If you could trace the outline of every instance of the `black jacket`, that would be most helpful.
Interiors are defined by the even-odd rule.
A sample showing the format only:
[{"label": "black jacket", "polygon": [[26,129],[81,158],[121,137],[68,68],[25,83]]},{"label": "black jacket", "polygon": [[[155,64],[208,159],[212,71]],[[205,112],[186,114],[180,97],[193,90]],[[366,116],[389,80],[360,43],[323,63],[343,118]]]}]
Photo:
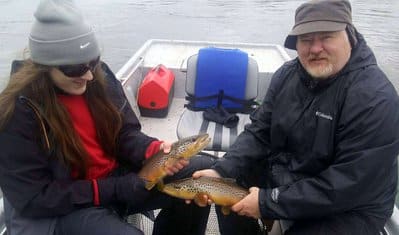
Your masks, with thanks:
[{"label": "black jacket", "polygon": [[375,57],[360,34],[358,34],[359,43],[352,50],[351,59],[337,76],[318,83],[311,79],[302,67],[297,59],[287,62],[274,75],[263,103],[251,116],[252,122],[238,138],[230,150],[214,167],[222,176],[235,177],[250,174],[255,165],[265,159],[268,164],[264,171],[268,173],[271,187],[260,189],[259,202],[262,218],[300,219],[324,216],[349,211],[353,211],[384,220],[391,215],[395,199],[397,179],[397,157],[399,150],[399,101],[395,89],[377,65]]},{"label": "black jacket", "polygon": [[[0,133],[0,185],[5,196],[13,207],[23,216],[37,218],[64,215],[76,209],[93,205],[93,189],[91,180],[74,180],[70,178],[70,171],[62,164],[47,150],[43,147],[44,137],[40,119],[46,119],[37,115],[29,104],[29,97],[21,97],[16,102],[15,111],[11,119],[6,126]],[[107,91],[112,101],[119,109],[123,117],[123,125],[119,135],[119,140],[117,156],[118,161],[123,161],[131,164],[137,169],[141,168],[147,146],[156,139],[147,136],[140,131],[141,127],[124,94],[121,84],[106,65],[101,64],[106,73]],[[116,178],[109,177],[98,182],[101,203],[106,205],[116,200],[115,189],[117,182]],[[131,177],[123,180],[133,180]],[[132,190],[125,186],[127,190]]]}]

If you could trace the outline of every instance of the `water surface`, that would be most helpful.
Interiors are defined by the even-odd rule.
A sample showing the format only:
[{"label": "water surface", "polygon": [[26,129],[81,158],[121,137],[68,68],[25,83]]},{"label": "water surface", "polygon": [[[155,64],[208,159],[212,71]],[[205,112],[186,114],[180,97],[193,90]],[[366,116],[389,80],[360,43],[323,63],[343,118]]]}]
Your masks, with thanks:
[{"label": "water surface", "polygon": [[[103,58],[112,68],[116,72],[139,47],[147,40],[153,38],[191,40],[226,41],[257,43],[275,43],[282,44],[294,21],[294,10],[304,1],[294,0],[234,0],[230,1],[212,0],[113,0],[87,0],[76,1],[86,17],[96,28],[97,34],[103,49]],[[352,0],[353,14],[353,21],[358,30],[363,34],[376,55],[379,63],[399,91],[399,13],[399,0]],[[33,13],[40,0],[0,0],[0,89],[5,85],[10,67],[10,63],[13,58],[20,57],[27,44],[27,38],[33,19]],[[295,51],[289,51],[290,55],[295,56]]]}]

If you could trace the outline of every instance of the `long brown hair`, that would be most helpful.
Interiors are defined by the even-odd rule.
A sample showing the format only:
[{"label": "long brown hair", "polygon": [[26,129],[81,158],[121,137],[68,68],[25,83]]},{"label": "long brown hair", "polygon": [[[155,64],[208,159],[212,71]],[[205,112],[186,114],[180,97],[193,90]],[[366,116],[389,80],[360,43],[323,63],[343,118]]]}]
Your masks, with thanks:
[{"label": "long brown hair", "polygon": [[[64,107],[58,100],[55,86],[50,78],[49,72],[52,67],[36,64],[30,60],[26,60],[20,69],[12,74],[7,86],[0,95],[0,128],[4,128],[14,111],[16,99],[21,95],[25,96],[35,104],[39,109],[49,129],[48,133],[51,149],[58,159],[69,167],[77,170],[78,178],[83,178],[86,174],[86,169],[89,159],[88,154],[73,127],[72,122],[68,113]],[[112,158],[116,158],[117,139],[122,123],[121,115],[117,108],[112,104],[106,91],[107,84],[104,73],[99,65],[94,72],[94,81],[88,83],[85,95],[89,108],[95,123],[98,138],[102,147],[106,154]]]}]

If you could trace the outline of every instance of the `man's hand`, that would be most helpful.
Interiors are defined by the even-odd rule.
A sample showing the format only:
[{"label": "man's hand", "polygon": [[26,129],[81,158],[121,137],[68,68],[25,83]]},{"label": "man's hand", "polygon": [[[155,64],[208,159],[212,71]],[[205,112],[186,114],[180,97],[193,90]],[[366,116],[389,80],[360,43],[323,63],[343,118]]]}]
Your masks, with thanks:
[{"label": "man's hand", "polygon": [[[202,176],[211,177],[221,178],[221,176],[215,170],[211,169],[204,169],[206,170],[202,170],[194,172],[192,176],[195,179],[202,177]],[[204,207],[208,205],[210,205],[214,202],[210,199],[209,199],[207,195],[203,195],[203,198],[200,200],[196,201],[196,204],[201,207]],[[191,203],[191,200],[186,200],[186,203],[189,204]],[[199,201],[203,201],[208,203],[202,203]]]},{"label": "man's hand", "polygon": [[[176,161],[166,162],[165,165],[165,170],[168,175],[173,175],[189,164],[189,162],[187,159],[181,158]],[[166,153],[169,153],[171,150],[172,143],[167,142],[163,142],[160,146],[160,150],[163,150],[165,154]]]},{"label": "man's hand", "polygon": [[257,219],[261,218],[261,216],[259,206],[259,188],[257,187],[251,187],[249,190],[250,193],[244,198],[240,201],[231,207],[231,210],[237,213],[237,214]]},{"label": "man's hand", "polygon": [[203,176],[210,177],[221,178],[220,174],[214,170],[212,169],[204,169],[206,170],[202,170],[194,172],[192,176],[195,179]]}]

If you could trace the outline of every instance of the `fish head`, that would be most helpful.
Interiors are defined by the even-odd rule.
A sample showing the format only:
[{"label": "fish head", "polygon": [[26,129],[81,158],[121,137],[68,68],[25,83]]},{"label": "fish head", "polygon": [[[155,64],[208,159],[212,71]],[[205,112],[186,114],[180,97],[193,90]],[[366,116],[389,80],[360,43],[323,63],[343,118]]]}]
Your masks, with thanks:
[{"label": "fish head", "polygon": [[172,149],[173,150],[175,151],[174,154],[179,156],[180,157],[190,157],[196,154],[202,150],[210,143],[211,139],[207,133],[203,133],[205,134],[201,134],[183,138],[173,144]]},{"label": "fish head", "polygon": [[197,190],[193,187],[191,180],[192,179],[185,179],[183,180],[178,180],[178,181],[166,184],[164,186],[162,189],[162,193],[163,192],[171,196],[172,196],[184,199],[192,199],[197,194]]}]

